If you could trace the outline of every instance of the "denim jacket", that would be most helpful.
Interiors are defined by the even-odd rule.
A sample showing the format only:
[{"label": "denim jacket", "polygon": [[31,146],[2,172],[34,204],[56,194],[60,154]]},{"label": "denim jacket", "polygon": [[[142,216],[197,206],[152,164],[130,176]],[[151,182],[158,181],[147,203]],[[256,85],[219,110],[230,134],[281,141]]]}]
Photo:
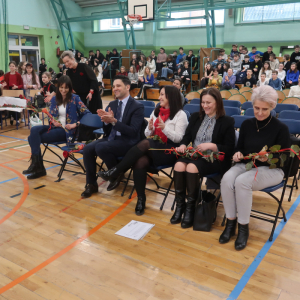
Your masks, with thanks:
[{"label": "denim jacket", "polygon": [[[91,114],[91,113],[83,103],[78,95],[72,94],[71,99],[67,104],[66,111],[66,124],[71,124],[75,123],[81,119],[83,115],[87,114]],[[49,111],[51,115],[55,118],[59,118],[59,111],[58,106],[56,102],[56,96],[55,96],[51,99]],[[76,131],[76,128],[69,130],[66,134],[67,141],[70,136],[72,139]]]}]

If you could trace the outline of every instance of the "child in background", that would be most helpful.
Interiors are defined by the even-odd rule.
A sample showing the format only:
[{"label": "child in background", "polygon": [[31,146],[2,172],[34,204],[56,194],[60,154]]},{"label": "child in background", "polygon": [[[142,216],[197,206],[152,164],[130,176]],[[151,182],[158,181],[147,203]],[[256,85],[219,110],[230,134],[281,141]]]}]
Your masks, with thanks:
[{"label": "child in background", "polygon": [[156,69],[156,64],[155,60],[152,56],[148,56],[147,59],[147,63],[146,65],[150,68],[151,72],[151,73],[155,73]]},{"label": "child in background", "polygon": [[297,69],[297,66],[295,62],[294,61],[291,65],[290,69],[287,73],[286,78],[286,87],[289,88],[292,86],[296,85],[298,84],[299,72]]},{"label": "child in background", "polygon": [[272,55],[271,53],[269,57],[270,61],[270,66],[272,70],[278,69],[279,65],[279,63],[278,59],[277,59],[275,54],[273,52]]},{"label": "child in background", "polygon": [[162,68],[161,73],[161,77],[167,79],[168,79],[168,74],[174,74],[174,73],[176,69],[176,64],[173,59],[173,57],[172,55],[168,55],[166,65]]},{"label": "child in background", "polygon": [[254,76],[253,77],[253,73],[252,69],[247,69],[247,76],[243,79],[243,83],[245,87],[248,87],[253,88],[254,85],[256,85],[256,80]]},{"label": "child in background", "polygon": [[185,89],[186,91],[191,81],[191,69],[189,67],[189,63],[186,59],[186,61],[184,61],[184,65],[183,68],[178,69],[178,74],[183,82],[185,87]]},{"label": "child in background", "polygon": [[230,63],[230,68],[234,69],[233,70],[233,74],[236,75],[237,72],[241,71],[241,67],[242,63],[239,57],[239,54],[234,54],[234,58]]},{"label": "child in background", "polygon": [[145,66],[143,62],[141,61],[139,61],[139,65],[138,76],[139,79],[137,79],[141,82],[143,82],[144,73],[145,69]]},{"label": "child in background", "polygon": [[250,58],[249,55],[245,55],[244,58],[244,59],[241,66],[242,70],[242,72],[248,71],[246,70],[249,69],[251,64],[250,65],[250,60],[249,62]]},{"label": "child in background", "polygon": [[285,87],[285,83],[286,73],[284,69],[282,68],[284,68],[284,64],[283,63],[279,63],[279,67],[276,71],[278,72],[278,77],[282,82],[282,88],[284,88]]},{"label": "child in background", "polygon": [[138,87],[138,73],[136,72],[136,68],[132,65],[129,70],[128,75],[129,80],[130,78],[131,84],[130,90],[131,90]]},{"label": "child in background", "polygon": [[272,77],[269,81],[269,85],[275,89],[276,90],[277,90],[281,91],[282,89],[282,82],[278,77],[278,73],[275,69],[273,72],[272,70]]},{"label": "child in background", "polygon": [[253,62],[255,60],[255,56],[259,54],[261,56],[263,56],[264,53],[260,51],[257,51],[257,49],[254,45],[252,48],[252,52],[250,53],[249,54],[250,58],[250,62]]},{"label": "child in background", "polygon": [[211,77],[213,73],[212,68],[210,63],[207,63],[205,67],[205,70],[204,75],[201,79],[200,84],[200,89],[205,88],[205,87],[208,83],[210,75]]},{"label": "child in background", "polygon": [[27,63],[25,60],[24,62],[20,62],[18,66],[18,73],[20,73],[22,75],[26,74],[25,73],[26,67],[26,63]]},{"label": "child in background", "polygon": [[227,73],[229,68],[230,68],[230,67],[229,63],[225,63],[223,66],[223,76],[225,72],[226,73]]},{"label": "child in background", "polygon": [[224,49],[220,49],[219,52],[219,53],[222,57],[222,59],[226,62],[228,58],[228,56],[229,55],[225,54],[225,50]]},{"label": "child in background", "polygon": [[264,62],[264,64],[259,73],[259,76],[258,77],[260,81],[261,79],[260,77],[262,73],[265,73],[266,75],[266,79],[269,81],[270,80],[272,76],[272,72],[269,61],[265,61],[267,62]]},{"label": "child in background", "polygon": [[216,67],[218,71],[218,74],[222,76],[223,76],[224,71],[223,68],[223,64],[222,63],[218,63]]},{"label": "child in background", "polygon": [[290,60],[290,56],[289,54],[285,54],[283,57],[283,61],[284,67],[285,72],[287,73],[290,68],[291,62],[288,60]]},{"label": "child in background", "polygon": [[55,93],[56,93],[56,87],[53,85],[51,81],[52,77],[50,72],[44,72],[42,75],[42,81],[44,85],[40,90],[41,95],[45,97],[50,94]]},{"label": "child in background", "polygon": [[188,102],[185,98],[182,92],[182,81],[181,79],[177,77],[173,82],[173,86],[175,86],[180,92],[180,93],[182,104],[183,107]]},{"label": "child in background", "polygon": [[291,63],[295,62],[297,65],[297,69],[300,69],[300,46],[298,45],[295,46],[295,50],[291,55],[290,61]]},{"label": "child in background", "polygon": [[30,96],[30,90],[35,89],[33,90],[40,89],[40,87],[41,87],[38,75],[36,75],[35,71],[32,64],[31,63],[27,63],[26,66],[26,70],[24,75],[22,75],[23,83],[24,84],[25,96],[28,100]]},{"label": "child in background", "polygon": [[263,72],[260,76],[260,80],[257,81],[257,85],[258,87],[263,85],[267,85],[269,84],[269,80],[267,79],[266,78],[266,74],[264,73]]},{"label": "child in background", "polygon": [[258,80],[259,74],[260,71],[262,67],[262,63],[260,57],[260,55],[256,55],[254,60],[250,65],[250,67],[253,71],[254,77],[255,75],[256,80]]},{"label": "child in background", "polygon": [[238,49],[237,51],[238,45],[234,44],[233,43],[231,53],[230,54],[230,58],[229,56],[230,60],[233,60],[234,59],[234,55],[237,54],[239,54]]}]

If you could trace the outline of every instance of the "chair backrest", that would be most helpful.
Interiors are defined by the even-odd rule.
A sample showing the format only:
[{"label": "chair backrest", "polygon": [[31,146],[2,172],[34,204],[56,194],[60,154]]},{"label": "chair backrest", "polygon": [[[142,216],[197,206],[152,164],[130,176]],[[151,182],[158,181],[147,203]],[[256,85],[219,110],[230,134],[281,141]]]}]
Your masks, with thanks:
[{"label": "chair backrest", "polygon": [[298,106],[300,109],[300,99],[296,97],[288,97],[281,103],[288,104],[294,104]]},{"label": "chair backrest", "polygon": [[247,119],[252,118],[253,118],[253,116],[233,115],[231,116],[234,118],[235,122],[234,127],[237,128],[241,128],[242,123]]},{"label": "chair backrest", "polygon": [[199,105],[193,104],[188,104],[184,106],[184,110],[188,111],[191,115],[192,113],[196,112],[199,112],[200,110],[200,105],[198,104]]},{"label": "chair backrest", "polygon": [[161,87],[161,86],[172,85],[173,85],[172,81],[159,81],[158,85]]},{"label": "chair backrest", "polygon": [[250,108],[253,108],[252,102],[250,101],[245,102],[243,103],[241,108],[242,110],[246,110]]},{"label": "chair backrest", "polygon": [[280,113],[282,111],[288,111],[286,110],[293,111],[298,111],[299,107],[297,105],[293,104],[278,103],[275,108],[276,113]]},{"label": "chair backrest", "polygon": [[85,114],[80,120],[80,124],[84,125],[88,127],[96,128],[98,129],[103,127],[103,123],[100,117],[96,114]]},{"label": "chair backrest", "polygon": [[224,90],[220,91],[222,98],[227,100],[228,99],[232,96],[231,92],[228,90]]},{"label": "chair backrest", "polygon": [[201,96],[201,92],[202,93],[204,89],[200,89],[197,91]]},{"label": "chair backrest", "polygon": [[300,111],[288,110],[284,110],[280,112],[278,118],[285,119],[300,120]]},{"label": "chair backrest", "polygon": [[240,108],[236,107],[230,107],[226,106],[224,107],[226,115],[230,116],[235,115],[240,115],[241,113],[241,112]]},{"label": "chair backrest", "polygon": [[252,94],[252,90],[251,92],[249,91],[245,91],[241,94],[248,100],[246,101],[251,101]]},{"label": "chair backrest", "polygon": [[195,98],[199,98],[200,100],[200,94],[197,92],[192,92],[188,93],[185,97],[189,100],[191,100]]},{"label": "chair backrest", "polygon": [[241,108],[241,103],[239,101],[235,100],[223,100],[223,104],[225,108],[225,106],[232,107],[236,107]]},{"label": "chair backrest", "polygon": [[229,99],[228,97],[228,100],[235,100],[240,101],[241,105],[242,104],[245,102],[247,102],[247,100],[244,95],[240,94],[234,94],[236,95],[232,95]]},{"label": "chair backrest", "polygon": [[144,109],[144,117],[146,118],[150,118],[151,113],[155,110],[154,109],[153,107],[145,106]]},{"label": "chair backrest", "polygon": [[288,97],[290,90],[291,89],[284,89],[282,92],[284,93],[286,97]]},{"label": "chair backrest", "polygon": [[239,91],[235,89],[230,89],[229,92],[231,92],[232,95],[237,94],[239,94]]},{"label": "chair backrest", "polygon": [[191,100],[190,104],[196,104],[200,105],[200,98],[195,98]]},{"label": "chair backrest", "polygon": [[145,106],[152,107],[154,108],[155,107],[155,103],[152,101],[147,101],[139,100],[137,101],[144,105],[145,108]]},{"label": "chair backrest", "polygon": [[[248,108],[245,112],[245,116],[254,116],[254,109],[252,108]],[[275,110],[271,110],[271,115],[272,117],[276,117],[276,112]]]},{"label": "chair backrest", "polygon": [[36,96],[39,92],[40,94],[40,90],[30,90],[30,97],[35,97],[35,94]]},{"label": "chair backrest", "polygon": [[190,112],[186,110],[183,111],[186,113],[187,117],[188,121],[190,117]]},{"label": "chair backrest", "polygon": [[287,97],[282,91],[276,90],[276,91],[278,95],[278,102],[281,103],[282,103],[282,100],[283,102],[286,97]]},{"label": "chair backrest", "polygon": [[280,121],[288,126],[290,134],[300,134],[300,120],[285,119],[279,118],[277,119],[280,120]]},{"label": "chair backrest", "polygon": [[249,87],[244,87],[240,89],[239,92],[242,93],[245,91],[251,91],[253,90]]}]

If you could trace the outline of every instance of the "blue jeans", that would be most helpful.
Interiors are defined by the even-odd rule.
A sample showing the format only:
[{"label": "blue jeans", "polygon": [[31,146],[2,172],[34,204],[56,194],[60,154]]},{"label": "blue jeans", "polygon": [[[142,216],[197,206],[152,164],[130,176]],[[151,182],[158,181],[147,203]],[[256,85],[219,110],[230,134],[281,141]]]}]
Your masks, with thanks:
[{"label": "blue jeans", "polygon": [[163,77],[167,78],[167,76],[169,73],[173,74],[173,70],[170,69],[166,67],[165,67],[161,69],[161,77]]},{"label": "blue jeans", "polygon": [[66,133],[64,129],[59,127],[52,127],[50,131],[48,125],[41,125],[39,126],[35,126],[31,128],[30,135],[28,138],[28,141],[31,148],[31,151],[32,155],[39,155],[41,158],[41,153],[40,144],[43,143],[64,142],[66,142]]}]

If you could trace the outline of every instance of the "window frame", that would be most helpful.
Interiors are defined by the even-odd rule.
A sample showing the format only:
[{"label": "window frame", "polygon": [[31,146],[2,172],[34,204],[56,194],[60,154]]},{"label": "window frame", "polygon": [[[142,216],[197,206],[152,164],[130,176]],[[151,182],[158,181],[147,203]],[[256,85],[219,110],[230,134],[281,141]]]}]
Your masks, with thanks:
[{"label": "window frame", "polygon": [[[244,11],[246,7],[242,8],[239,8],[235,9],[234,13],[234,17],[235,25],[245,26],[246,25],[266,24],[279,23],[283,23],[287,24],[289,23],[300,22],[300,17],[296,19],[283,19],[269,20],[263,21],[265,20],[255,21],[243,21],[243,19]],[[271,5],[265,5],[262,7],[267,6],[273,6]],[[292,4],[297,4],[295,3],[289,3]]]}]

